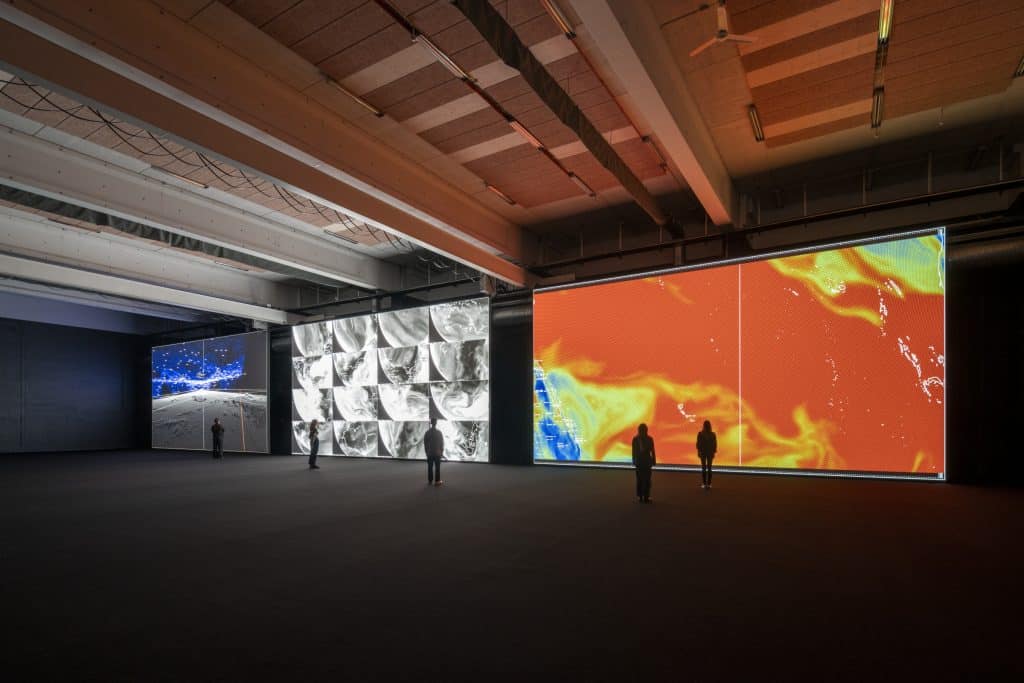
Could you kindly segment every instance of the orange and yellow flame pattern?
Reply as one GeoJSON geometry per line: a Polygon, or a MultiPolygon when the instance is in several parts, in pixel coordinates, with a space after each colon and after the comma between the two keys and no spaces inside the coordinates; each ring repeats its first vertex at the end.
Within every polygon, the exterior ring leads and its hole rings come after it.
{"type": "Polygon", "coordinates": [[[696,464],[695,438],[705,418],[718,434],[718,465],[903,473],[942,473],[944,458],[944,258],[942,234],[537,294],[534,315],[535,383],[535,459],[628,463],[630,440],[640,422],[647,422],[656,440],[659,464],[696,464]]]}

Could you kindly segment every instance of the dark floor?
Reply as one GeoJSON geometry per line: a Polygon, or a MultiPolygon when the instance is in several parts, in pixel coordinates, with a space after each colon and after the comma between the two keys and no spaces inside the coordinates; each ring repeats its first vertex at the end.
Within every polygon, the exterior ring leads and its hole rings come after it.
{"type": "Polygon", "coordinates": [[[188,453],[124,452],[105,454],[0,456],[0,603],[7,634],[0,641],[4,672],[25,671],[17,680],[186,681],[225,680],[641,680],[1005,680],[1024,671],[1021,661],[1023,492],[928,483],[720,475],[712,492],[701,491],[693,473],[655,473],[653,506],[635,504],[630,471],[444,464],[445,487],[426,488],[424,463],[323,459],[320,472],[308,471],[301,457],[227,457],[223,462],[188,453]]]}

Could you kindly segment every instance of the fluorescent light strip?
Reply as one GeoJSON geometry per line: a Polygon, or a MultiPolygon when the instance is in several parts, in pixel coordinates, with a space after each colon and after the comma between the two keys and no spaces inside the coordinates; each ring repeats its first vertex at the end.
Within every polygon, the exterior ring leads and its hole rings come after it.
{"type": "Polygon", "coordinates": [[[332,77],[326,74],[322,74],[327,84],[348,97],[377,117],[383,117],[384,113],[359,96],[347,89],[332,77]]]}
{"type": "Polygon", "coordinates": [[[890,36],[893,19],[894,0],[882,0],[880,11],[878,35],[878,43],[883,44],[888,42],[890,36]]]}
{"type": "Polygon", "coordinates": [[[541,0],[542,5],[568,39],[572,40],[576,38],[576,34],[564,13],[553,0],[541,0]]]}
{"type": "Polygon", "coordinates": [[[495,194],[505,202],[510,205],[514,205],[517,203],[498,188],[488,183],[485,185],[488,190],[495,194]]]}
{"type": "Polygon", "coordinates": [[[750,104],[748,107],[748,115],[752,126],[754,137],[757,142],[763,142],[765,138],[763,129],[760,122],[756,105],[750,104]]]}
{"type": "Polygon", "coordinates": [[[518,133],[537,149],[545,149],[545,145],[522,124],[513,118],[508,120],[510,127],[518,133]]]}
{"type": "Polygon", "coordinates": [[[422,34],[418,34],[413,37],[413,42],[419,43],[432,54],[439,63],[446,68],[454,75],[461,80],[475,82],[476,79],[466,72],[457,64],[443,51],[422,34]]]}
{"type": "Polygon", "coordinates": [[[880,87],[874,90],[872,102],[871,121],[871,128],[877,128],[881,126],[884,113],[884,88],[880,87]]]}
{"type": "Polygon", "coordinates": [[[590,197],[596,197],[596,192],[588,185],[577,175],[571,172],[568,175],[571,180],[590,197]]]}

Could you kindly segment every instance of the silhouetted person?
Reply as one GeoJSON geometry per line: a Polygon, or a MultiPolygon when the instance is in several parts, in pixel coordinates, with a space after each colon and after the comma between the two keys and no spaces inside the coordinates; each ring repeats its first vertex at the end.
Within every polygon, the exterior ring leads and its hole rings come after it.
{"type": "Polygon", "coordinates": [[[654,439],[648,435],[648,428],[646,424],[639,424],[638,429],[638,434],[632,438],[632,461],[635,468],[636,480],[636,490],[638,501],[644,503],[651,502],[650,494],[651,488],[652,468],[656,463],[654,439]]]}
{"type": "Polygon", "coordinates": [[[319,421],[315,419],[311,421],[309,428],[309,440],[310,444],[309,467],[311,469],[319,469],[319,467],[316,463],[318,455],[319,443],[318,433],[319,429],[319,421]]]}
{"type": "Polygon", "coordinates": [[[222,457],[223,453],[223,439],[224,427],[219,423],[219,418],[215,418],[211,427],[212,437],[213,458],[218,459],[222,457]]]}
{"type": "Polygon", "coordinates": [[[428,471],[428,485],[440,486],[442,483],[440,472],[441,462],[444,450],[444,438],[442,433],[436,427],[436,419],[432,418],[430,421],[430,427],[425,434],[424,439],[424,448],[427,459],[428,471]]]}
{"type": "Polygon", "coordinates": [[[698,434],[696,442],[696,446],[701,465],[702,479],[702,488],[707,489],[711,489],[712,471],[712,465],[714,457],[717,451],[717,438],[715,432],[712,431],[710,422],[705,420],[703,424],[703,429],[698,434]]]}

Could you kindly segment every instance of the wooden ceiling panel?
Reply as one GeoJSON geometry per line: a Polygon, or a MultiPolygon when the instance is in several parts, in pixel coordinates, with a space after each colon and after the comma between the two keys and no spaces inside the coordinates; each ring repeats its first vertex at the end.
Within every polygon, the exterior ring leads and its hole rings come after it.
{"type": "Polygon", "coordinates": [[[528,113],[540,108],[546,109],[546,105],[536,93],[531,91],[510,99],[503,100],[501,103],[504,109],[514,116],[518,118],[524,125],[528,125],[524,119],[520,118],[528,113]]]}
{"type": "Polygon", "coordinates": [[[930,15],[943,13],[964,5],[979,4],[979,0],[900,0],[896,3],[893,15],[893,35],[895,36],[897,26],[930,15]]]}
{"type": "Polygon", "coordinates": [[[530,132],[540,140],[547,148],[551,149],[575,141],[577,138],[573,131],[567,127],[560,121],[554,118],[551,120],[531,127],[530,132]]]}
{"type": "Polygon", "coordinates": [[[491,124],[457,134],[437,143],[435,146],[444,153],[449,154],[483,143],[488,142],[502,136],[514,133],[505,121],[501,121],[499,116],[499,120],[491,124]]]}
{"type": "Polygon", "coordinates": [[[859,16],[853,20],[808,33],[791,40],[742,56],[740,61],[748,72],[816,51],[831,45],[866,35],[877,35],[878,25],[878,8],[872,13],[859,16]]]}
{"type": "Polygon", "coordinates": [[[284,45],[291,46],[359,7],[366,0],[302,0],[276,16],[260,28],[284,45]]]}
{"type": "Polygon", "coordinates": [[[988,20],[977,22],[958,28],[945,31],[928,38],[923,38],[906,43],[894,42],[890,49],[887,72],[908,60],[932,64],[944,64],[962,58],[973,57],[987,50],[996,50],[1017,45],[1024,45],[1024,5],[1017,10],[1000,16],[998,21],[988,20]]]}
{"type": "Polygon", "coordinates": [[[814,87],[791,93],[786,96],[758,102],[758,111],[763,126],[768,126],[772,124],[806,115],[817,111],[821,111],[870,97],[873,89],[873,71],[862,71],[855,74],[826,81],[814,87]]]}
{"type": "Polygon", "coordinates": [[[599,131],[604,132],[630,126],[629,120],[624,115],[616,102],[609,100],[609,101],[590,107],[582,109],[582,113],[594,126],[599,131]]]}
{"type": "Polygon", "coordinates": [[[561,34],[561,31],[552,19],[545,14],[514,27],[514,29],[522,42],[526,45],[532,45],[554,37],[561,34]]]}
{"type": "Polygon", "coordinates": [[[488,127],[492,130],[499,131],[503,135],[508,133],[512,130],[499,114],[491,108],[487,108],[437,127],[421,132],[420,136],[428,142],[436,146],[451,139],[488,127]],[[495,124],[501,124],[500,129],[494,128],[495,124]]]}
{"type": "Polygon", "coordinates": [[[525,160],[537,154],[533,147],[524,142],[524,144],[504,150],[495,154],[465,163],[465,167],[473,173],[481,174],[492,168],[516,164],[525,160]]]}
{"type": "Polygon", "coordinates": [[[431,37],[451,27],[464,21],[464,17],[460,11],[449,2],[440,1],[432,3],[413,13],[404,13],[410,22],[422,33],[431,37]]]}
{"type": "Polygon", "coordinates": [[[73,135],[80,138],[85,138],[97,130],[104,126],[104,124],[73,117],[69,116],[60,124],[59,129],[63,132],[73,135]]]}
{"type": "Polygon", "coordinates": [[[397,104],[428,91],[434,88],[456,80],[449,71],[438,63],[434,62],[405,76],[363,95],[370,102],[381,110],[387,112],[397,104]]]}
{"type": "Polygon", "coordinates": [[[297,0],[226,0],[226,4],[235,12],[260,28],[266,23],[295,4],[297,0]]]}
{"type": "Polygon", "coordinates": [[[484,41],[480,41],[462,50],[460,50],[452,54],[453,60],[462,68],[467,72],[471,72],[485,65],[489,64],[498,60],[498,58],[489,44],[484,41]]]}
{"type": "Polygon", "coordinates": [[[863,113],[785,134],[766,138],[765,143],[768,148],[780,147],[797,142],[852,128],[870,125],[870,113],[863,113]]]}
{"type": "Polygon", "coordinates": [[[506,3],[491,0],[491,3],[500,14],[505,17],[509,24],[516,27],[537,17],[546,15],[546,12],[539,0],[512,0],[507,3],[507,7],[503,8],[506,3]]]}
{"type": "Polygon", "coordinates": [[[393,23],[382,31],[343,50],[321,62],[318,66],[337,80],[341,80],[350,75],[368,67],[389,56],[409,46],[411,41],[407,30],[393,23]]]}
{"type": "Polygon", "coordinates": [[[519,74],[515,77],[508,79],[486,89],[487,93],[497,101],[501,102],[530,93],[534,92],[527,82],[519,74]]]}
{"type": "Polygon", "coordinates": [[[203,9],[210,4],[209,0],[156,0],[156,4],[173,14],[184,21],[188,21],[203,9]]]}
{"type": "Polygon", "coordinates": [[[468,20],[464,20],[443,31],[429,36],[431,40],[442,50],[450,56],[483,42],[482,38],[473,25],[468,20]]]}
{"type": "MultiPolygon", "coordinates": [[[[1017,30],[1010,30],[1002,33],[980,37],[957,45],[948,49],[940,49],[893,61],[886,68],[886,77],[900,78],[919,73],[942,69],[959,62],[976,58],[995,52],[1024,46],[1024,34],[1017,30]]],[[[1013,72],[1006,74],[1007,85],[1013,72]]]]}
{"type": "Polygon", "coordinates": [[[558,168],[542,155],[534,150],[530,156],[519,160],[516,164],[494,165],[486,168],[481,172],[487,177],[500,178],[501,182],[507,185],[521,185],[539,179],[564,175],[558,168]]]}
{"type": "Polygon", "coordinates": [[[942,89],[932,89],[931,94],[919,92],[920,98],[914,99],[896,97],[893,102],[886,101],[886,117],[895,117],[953,104],[1003,92],[1006,88],[1005,80],[1000,79],[971,84],[966,87],[954,90],[942,89]]]}
{"type": "Polygon", "coordinates": [[[886,115],[899,111],[901,107],[909,103],[924,102],[938,102],[937,106],[963,101],[962,93],[971,91],[972,88],[981,86],[981,92],[988,94],[1005,90],[1009,80],[1005,74],[984,74],[960,72],[948,75],[939,79],[906,87],[886,91],[886,115]],[[945,102],[941,101],[942,94],[947,94],[949,99],[945,102]]]}
{"type": "MultiPolygon", "coordinates": [[[[971,2],[910,20],[901,20],[899,13],[894,13],[894,26],[892,32],[894,43],[897,37],[900,44],[908,45],[917,40],[937,40],[937,35],[952,31],[957,33],[969,31],[981,22],[988,22],[996,24],[1005,24],[1004,15],[1023,8],[1020,0],[991,0],[987,2],[971,2]]],[[[901,5],[897,4],[897,9],[902,9],[901,5]]]]}
{"type": "Polygon", "coordinates": [[[416,96],[405,100],[390,109],[387,113],[398,121],[403,121],[446,104],[469,94],[467,87],[460,81],[453,79],[452,80],[416,96]]]}
{"type": "Polygon", "coordinates": [[[517,114],[516,117],[523,125],[532,130],[535,127],[556,119],[555,115],[547,106],[542,104],[541,106],[533,108],[517,114]]]}
{"type": "Polygon", "coordinates": [[[313,64],[318,64],[347,49],[393,24],[392,20],[375,2],[367,2],[339,19],[324,25],[313,33],[291,46],[293,50],[313,64]]]}
{"type": "Polygon", "coordinates": [[[954,79],[969,82],[996,80],[1002,79],[1007,87],[1011,80],[1011,76],[1021,57],[1021,47],[1011,47],[1000,50],[985,52],[972,58],[959,60],[941,68],[922,70],[917,69],[898,75],[888,75],[886,81],[886,89],[888,93],[896,93],[933,82],[954,79]]]}
{"type": "Polygon", "coordinates": [[[531,208],[582,195],[582,191],[562,174],[557,178],[544,184],[538,183],[512,188],[509,194],[516,202],[525,208],[531,208]]]}
{"type": "Polygon", "coordinates": [[[828,4],[834,0],[794,0],[766,2],[759,0],[730,0],[727,4],[730,28],[734,33],[747,33],[802,13],[816,9],[828,4]]]}
{"type": "Polygon", "coordinates": [[[874,73],[875,54],[864,54],[791,77],[771,82],[749,90],[759,109],[772,107],[771,101],[777,98],[783,98],[822,86],[835,79],[856,78],[864,72],[874,73]]]}

